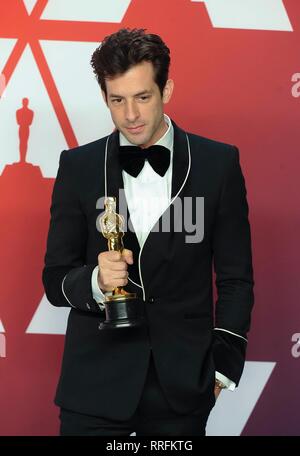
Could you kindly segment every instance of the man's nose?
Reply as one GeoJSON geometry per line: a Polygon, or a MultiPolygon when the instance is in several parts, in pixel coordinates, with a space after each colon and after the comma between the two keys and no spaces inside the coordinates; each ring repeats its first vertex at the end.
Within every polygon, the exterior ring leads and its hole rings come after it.
{"type": "Polygon", "coordinates": [[[138,119],[139,115],[139,111],[137,106],[136,106],[135,102],[128,102],[126,106],[126,113],[125,111],[126,118],[129,122],[133,123],[134,122],[138,119]]]}

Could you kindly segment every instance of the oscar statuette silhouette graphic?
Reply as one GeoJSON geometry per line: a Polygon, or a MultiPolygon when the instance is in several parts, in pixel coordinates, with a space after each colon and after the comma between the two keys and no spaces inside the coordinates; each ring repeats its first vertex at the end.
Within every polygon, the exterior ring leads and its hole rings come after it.
{"type": "Polygon", "coordinates": [[[29,128],[33,121],[34,113],[31,109],[28,108],[29,100],[28,98],[23,98],[22,103],[23,107],[17,110],[16,115],[16,119],[19,126],[19,141],[20,159],[20,163],[26,163],[26,157],[28,144],[29,132],[29,128]]]}
{"type": "MultiPolygon", "coordinates": [[[[145,323],[144,316],[144,306],[142,301],[137,297],[136,293],[129,293],[121,287],[117,287],[112,291],[112,295],[106,295],[105,306],[106,320],[99,325],[99,330],[141,326],[145,323]]],[[[99,219],[100,228],[103,235],[108,241],[108,249],[122,252],[124,248],[123,239],[124,233],[123,229],[124,225],[124,218],[120,215],[116,213],[116,197],[107,197],[104,202],[105,206],[105,212],[99,219]]]]}
{"type": "MultiPolygon", "coordinates": [[[[35,381],[39,384],[43,384],[43,395],[51,397],[55,374],[49,384],[45,380],[45,370],[40,368],[44,355],[49,360],[54,352],[58,352],[61,348],[60,338],[53,337],[49,344],[37,344],[37,339],[59,332],[59,324],[55,323],[51,330],[49,324],[52,318],[48,318],[50,305],[45,299],[41,278],[41,271],[45,250],[45,241],[49,227],[49,206],[53,190],[54,178],[43,176],[39,166],[31,163],[31,152],[38,147],[40,156],[43,152],[43,142],[46,138],[31,137],[34,123],[36,133],[42,126],[39,106],[35,107],[33,116],[27,111],[26,100],[22,108],[22,100],[27,94],[20,94],[16,105],[13,98],[9,101],[14,104],[7,111],[7,124],[2,122],[0,128],[7,129],[7,134],[13,136],[12,148],[0,165],[0,185],[0,212],[1,216],[0,231],[0,266],[1,270],[0,291],[0,361],[1,379],[0,396],[1,410],[8,414],[11,406],[10,396],[15,397],[20,388],[16,373],[16,366],[33,366],[35,380],[28,379],[25,387],[29,397],[35,397],[35,381]],[[22,302],[17,315],[11,302],[16,303],[22,289],[22,302]],[[15,283],[14,274],[17,278],[17,286],[12,285],[15,283]]],[[[18,415],[19,421],[2,420],[0,433],[7,435],[30,433],[27,420],[29,411],[19,406],[18,415]]],[[[39,433],[56,433],[56,425],[46,420],[39,428],[39,433]]],[[[0,149],[2,154],[11,141],[3,144],[0,139],[0,149]]],[[[38,155],[34,153],[36,159],[39,160],[38,155]]],[[[30,106],[32,99],[28,97],[30,106]]]]}

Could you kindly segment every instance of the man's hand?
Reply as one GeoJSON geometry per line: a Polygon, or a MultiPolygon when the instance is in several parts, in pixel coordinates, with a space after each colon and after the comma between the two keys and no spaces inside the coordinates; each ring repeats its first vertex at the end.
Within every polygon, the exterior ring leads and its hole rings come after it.
{"type": "Polygon", "coordinates": [[[215,397],[216,401],[217,400],[220,393],[223,388],[222,388],[216,384],[215,385],[214,391],[215,397]]]}
{"type": "Polygon", "coordinates": [[[226,388],[225,384],[217,378],[215,378],[215,385],[214,392],[216,401],[222,389],[226,388]]]}
{"type": "Polygon", "coordinates": [[[115,288],[125,286],[128,282],[128,272],[127,270],[128,264],[133,264],[133,254],[131,250],[125,249],[121,253],[117,251],[109,251],[103,252],[98,255],[98,263],[99,269],[98,278],[98,282],[100,289],[104,292],[111,291],[115,288]]]}

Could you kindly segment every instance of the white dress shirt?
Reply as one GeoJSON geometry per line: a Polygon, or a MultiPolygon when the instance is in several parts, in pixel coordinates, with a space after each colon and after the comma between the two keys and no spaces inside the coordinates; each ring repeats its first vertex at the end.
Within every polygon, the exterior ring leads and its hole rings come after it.
{"type": "MultiPolygon", "coordinates": [[[[154,171],[147,158],[143,168],[137,177],[133,177],[122,169],[122,174],[124,185],[124,189],[131,221],[141,248],[152,228],[170,203],[171,199],[172,170],[173,156],[174,132],[173,126],[169,117],[165,114],[165,118],[168,128],[165,133],[155,144],[167,147],[170,151],[170,165],[164,176],[161,176],[154,171]]],[[[98,265],[93,270],[91,282],[93,297],[103,311],[104,307],[105,295],[111,294],[111,292],[103,293],[99,287],[98,282],[98,265]]],[[[216,377],[232,391],[235,387],[235,383],[216,371],[216,377]]],[[[133,145],[120,132],[120,145],[133,145]]]]}

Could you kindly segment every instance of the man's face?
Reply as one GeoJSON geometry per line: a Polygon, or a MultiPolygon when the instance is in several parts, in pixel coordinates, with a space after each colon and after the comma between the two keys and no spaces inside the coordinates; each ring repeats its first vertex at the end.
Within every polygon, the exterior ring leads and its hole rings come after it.
{"type": "Polygon", "coordinates": [[[163,105],[168,102],[171,97],[173,88],[173,81],[168,79],[162,97],[159,88],[154,79],[154,71],[152,63],[148,62],[144,62],[134,66],[123,74],[106,80],[107,98],[103,92],[104,98],[111,113],[112,119],[117,129],[133,144],[144,147],[148,147],[153,144],[163,135],[167,128],[164,120],[163,111],[163,105]]]}

